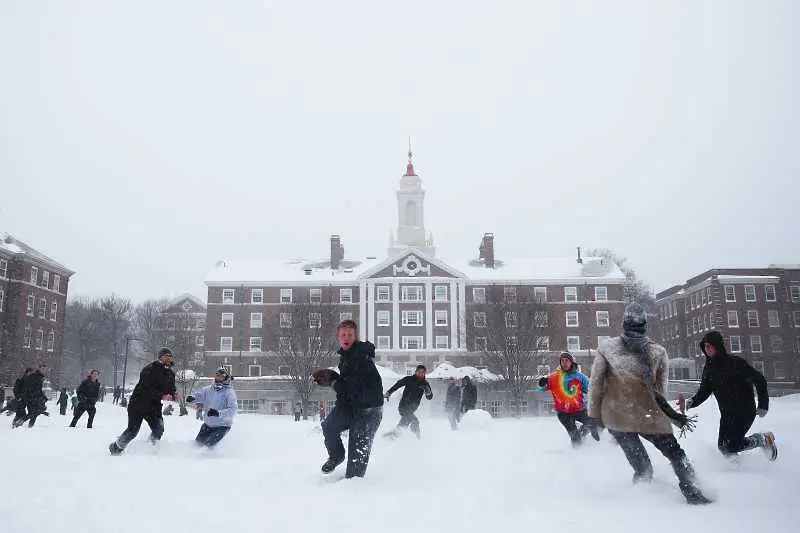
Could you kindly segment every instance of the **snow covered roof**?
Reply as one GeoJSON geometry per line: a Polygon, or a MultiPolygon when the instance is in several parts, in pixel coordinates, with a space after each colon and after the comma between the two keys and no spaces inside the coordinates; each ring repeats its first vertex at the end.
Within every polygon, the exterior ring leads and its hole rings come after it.
{"type": "Polygon", "coordinates": [[[47,265],[55,269],[60,270],[69,276],[75,273],[63,265],[9,234],[5,232],[0,232],[0,249],[10,254],[27,256],[30,259],[47,265]]]}
{"type": "Polygon", "coordinates": [[[480,382],[496,381],[500,378],[486,369],[480,369],[470,366],[456,367],[449,363],[441,363],[431,372],[426,375],[430,379],[461,379],[465,376],[469,376],[473,381],[480,382]]]}
{"type": "Polygon", "coordinates": [[[262,284],[273,282],[289,285],[293,284],[324,283],[341,284],[346,283],[350,284],[358,280],[361,274],[378,263],[377,258],[370,258],[362,261],[344,260],[342,268],[337,270],[331,269],[328,261],[310,261],[302,259],[278,260],[253,260],[219,261],[206,279],[206,284],[211,286],[235,283],[240,284],[262,284]]]}
{"type": "Polygon", "coordinates": [[[736,282],[760,282],[764,283],[769,282],[778,282],[780,278],[778,276],[758,275],[743,275],[718,275],[717,277],[719,281],[736,282]]]}
{"type": "Polygon", "coordinates": [[[467,278],[476,282],[523,281],[535,281],[555,283],[569,283],[577,280],[598,279],[598,280],[624,282],[626,277],[615,263],[600,257],[591,257],[583,258],[583,263],[578,263],[574,258],[562,257],[556,258],[522,258],[496,259],[494,268],[487,268],[480,261],[472,260],[449,261],[446,257],[443,261],[464,273],[467,278]]]}

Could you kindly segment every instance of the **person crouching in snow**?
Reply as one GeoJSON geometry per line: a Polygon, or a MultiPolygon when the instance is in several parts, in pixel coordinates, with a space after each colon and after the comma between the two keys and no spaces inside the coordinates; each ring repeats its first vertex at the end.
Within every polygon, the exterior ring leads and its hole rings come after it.
{"type": "Polygon", "coordinates": [[[561,352],[560,357],[559,368],[547,376],[540,377],[538,383],[540,391],[550,391],[558,419],[567,431],[574,447],[580,445],[584,436],[589,432],[594,439],[599,441],[598,427],[589,423],[586,408],[586,401],[589,390],[589,382],[587,377],[580,371],[573,355],[569,352],[561,352]],[[576,423],[580,423],[582,427],[578,428],[576,423]]]}
{"type": "Polygon", "coordinates": [[[234,417],[237,411],[237,400],[235,392],[231,386],[232,377],[225,368],[221,368],[215,372],[214,384],[203,388],[186,398],[187,403],[201,404],[206,411],[204,421],[195,440],[201,446],[214,447],[228,433],[231,428],[234,417]]]}
{"type": "Polygon", "coordinates": [[[679,482],[680,489],[688,504],[705,504],[711,502],[697,486],[694,470],[671,430],[673,423],[684,431],[694,430],[694,420],[673,410],[663,396],[667,389],[668,367],[668,355],[663,347],[651,341],[646,335],[647,320],[644,308],[635,302],[625,308],[622,335],[604,342],[597,350],[591,373],[589,395],[589,422],[596,424],[599,418],[621,447],[634,470],[633,483],[651,481],[653,474],[652,464],[641,439],[651,442],[670,462],[679,482]]]}
{"type": "Polygon", "coordinates": [[[771,461],[777,459],[778,452],[773,432],[757,433],[745,437],[757,414],[762,417],[766,416],[769,405],[767,383],[764,376],[739,356],[727,354],[722,335],[716,331],[711,331],[703,337],[699,345],[706,357],[706,361],[699,388],[694,396],[686,400],[685,408],[689,409],[700,405],[713,393],[717,401],[721,415],[718,438],[718,448],[724,456],[735,456],[742,451],[758,448],[763,448],[771,461]],[[758,409],[756,406],[753,391],[755,387],[758,397],[758,409]]]}

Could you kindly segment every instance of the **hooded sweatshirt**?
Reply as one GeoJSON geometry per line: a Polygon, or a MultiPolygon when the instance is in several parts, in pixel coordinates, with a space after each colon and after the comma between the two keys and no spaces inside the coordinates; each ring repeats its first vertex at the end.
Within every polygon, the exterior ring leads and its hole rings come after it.
{"type": "Polygon", "coordinates": [[[333,386],[337,396],[336,403],[337,407],[353,409],[361,409],[381,407],[384,399],[382,381],[374,362],[375,352],[375,345],[368,341],[357,341],[347,350],[339,349],[340,360],[338,365],[339,377],[334,381],[333,386]]]}
{"type": "Polygon", "coordinates": [[[728,354],[725,347],[722,335],[716,331],[711,331],[704,336],[700,343],[701,349],[705,355],[704,343],[708,343],[716,347],[716,354],[713,358],[706,355],[706,364],[704,368],[699,389],[691,399],[692,408],[701,405],[712,393],[717,400],[720,412],[724,416],[734,416],[740,414],[748,416],[754,415],[756,408],[754,396],[754,387],[758,395],[758,408],[768,410],[769,402],[767,384],[764,376],[739,356],[728,354]]]}
{"type": "Polygon", "coordinates": [[[219,412],[219,416],[206,416],[203,422],[207,427],[232,427],[233,419],[237,411],[237,398],[234,390],[230,386],[230,382],[222,383],[207,386],[197,391],[193,392],[194,403],[203,405],[203,408],[206,413],[209,409],[214,409],[219,412]]]}

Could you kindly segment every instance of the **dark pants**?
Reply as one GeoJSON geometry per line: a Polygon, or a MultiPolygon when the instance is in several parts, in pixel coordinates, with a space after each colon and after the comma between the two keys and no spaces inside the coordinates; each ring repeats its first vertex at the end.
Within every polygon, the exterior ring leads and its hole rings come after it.
{"type": "Polygon", "coordinates": [[[42,399],[38,399],[31,402],[26,402],[27,406],[28,416],[27,414],[28,422],[28,427],[33,427],[39,415],[46,413],[45,403],[42,399]]]}
{"type": "Polygon", "coordinates": [[[66,402],[64,402],[59,404],[59,409],[60,415],[65,416],[66,414],[67,406],[66,402]]]}
{"type": "Polygon", "coordinates": [[[161,438],[164,432],[164,421],[159,409],[151,412],[144,413],[128,409],[128,426],[124,432],[118,437],[116,443],[119,448],[124,449],[137,435],[141,427],[142,422],[146,421],[151,430],[151,434],[150,439],[153,443],[161,438]]]}
{"type": "Polygon", "coordinates": [[[26,402],[20,399],[16,400],[16,406],[15,417],[12,424],[19,425],[23,422],[28,418],[26,406],[26,402]]]}
{"type": "Polygon", "coordinates": [[[613,431],[609,430],[622,449],[629,463],[634,469],[634,482],[651,480],[653,475],[653,468],[648,454],[641,440],[642,437],[650,442],[669,460],[678,479],[681,491],[686,497],[697,491],[694,471],[683,450],[680,446],[673,434],[644,434],[613,431]]]}
{"type": "Polygon", "coordinates": [[[589,426],[587,425],[588,417],[585,410],[577,413],[557,413],[557,417],[561,424],[565,427],[573,445],[577,445],[581,444],[583,438],[589,431],[589,426]],[[577,422],[581,423],[581,427],[577,428],[577,422]]]}
{"type": "Polygon", "coordinates": [[[92,428],[93,422],[96,412],[96,408],[93,404],[91,405],[86,405],[79,403],[74,410],[73,418],[70,424],[70,427],[75,427],[78,421],[81,417],[84,412],[88,413],[87,428],[92,428]]]}
{"type": "Polygon", "coordinates": [[[460,416],[461,414],[458,406],[454,407],[447,408],[448,418],[452,430],[458,430],[458,423],[460,420],[460,416]]]}
{"type": "Polygon", "coordinates": [[[202,446],[213,447],[229,432],[230,427],[210,427],[203,423],[195,439],[198,444],[202,446]]]}
{"type": "Polygon", "coordinates": [[[345,451],[341,437],[342,431],[349,430],[349,439],[347,455],[348,462],[346,470],[346,478],[363,477],[366,471],[374,437],[382,419],[382,407],[377,407],[362,409],[353,409],[336,405],[321,424],[323,432],[325,445],[330,459],[338,461],[345,459],[345,451]]]}
{"type": "Polygon", "coordinates": [[[294,415],[294,420],[297,421],[295,422],[300,421],[301,417],[301,413],[297,412],[295,412],[294,415]]]}
{"type": "Polygon", "coordinates": [[[416,407],[411,408],[401,408],[399,411],[401,418],[397,426],[399,428],[403,428],[410,427],[411,431],[415,433],[419,438],[420,434],[420,426],[418,418],[414,414],[416,407]]]}
{"type": "Polygon", "coordinates": [[[758,437],[753,435],[745,437],[746,432],[750,429],[757,413],[753,412],[751,413],[726,413],[721,416],[720,420],[718,440],[718,448],[723,455],[728,456],[737,454],[738,452],[759,447],[761,443],[758,437]]]}

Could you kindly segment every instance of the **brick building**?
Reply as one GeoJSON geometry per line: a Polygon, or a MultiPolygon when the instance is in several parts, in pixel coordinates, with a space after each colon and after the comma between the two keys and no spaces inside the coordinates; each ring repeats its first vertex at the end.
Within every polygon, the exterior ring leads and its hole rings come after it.
{"type": "Polygon", "coordinates": [[[494,234],[483,234],[475,257],[462,259],[439,258],[433,240],[424,227],[424,191],[409,154],[409,163],[397,189],[397,227],[385,257],[345,258],[341,236],[332,234],[328,256],[319,260],[220,261],[207,278],[206,373],[225,364],[238,376],[280,375],[285,373],[275,356],[282,344],[291,342],[291,329],[300,327],[294,309],[301,305],[316,310],[301,327],[322,329],[323,314],[330,314],[332,323],[350,317],[359,324],[360,336],[377,344],[377,361],[402,375],[411,371],[420,362],[432,368],[445,360],[456,365],[488,366],[486,351],[503,342],[514,347],[532,337],[533,328],[525,325],[525,316],[536,317],[535,340],[543,366],[552,366],[559,350],[570,349],[586,364],[602,338],[620,333],[624,276],[617,266],[600,258],[573,257],[552,259],[508,258],[498,254],[494,234]],[[501,326],[492,316],[502,307],[501,326]]]}
{"type": "Polygon", "coordinates": [[[673,287],[657,294],[656,302],[660,323],[660,340],[672,356],[692,363],[686,367],[686,375],[674,377],[694,378],[701,373],[705,360],[699,348],[699,341],[705,333],[713,329],[721,332],[725,338],[729,351],[744,357],[771,381],[789,381],[800,382],[800,265],[771,265],[766,268],[722,268],[709,270],[687,280],[685,284],[673,287]]]}
{"type": "Polygon", "coordinates": [[[43,363],[53,368],[52,378],[57,378],[63,349],[64,329],[64,320],[69,280],[74,272],[21,241],[6,233],[0,233],[0,384],[9,384],[20,375],[26,366],[33,366],[43,363]]]}
{"type": "MultiPolygon", "coordinates": [[[[183,294],[170,302],[164,310],[158,316],[156,322],[156,330],[158,338],[158,346],[166,346],[170,348],[175,356],[178,370],[186,368],[200,369],[203,363],[204,339],[206,320],[206,307],[204,303],[194,296],[189,294],[183,294]]],[[[156,354],[148,354],[149,358],[155,358],[156,354]]]]}

